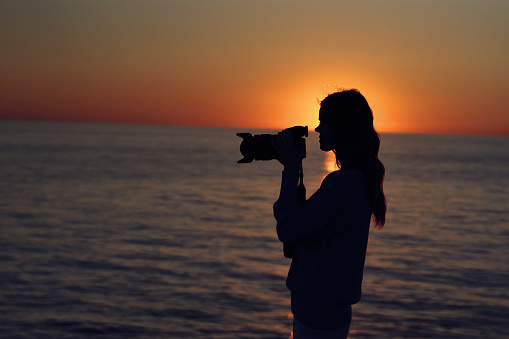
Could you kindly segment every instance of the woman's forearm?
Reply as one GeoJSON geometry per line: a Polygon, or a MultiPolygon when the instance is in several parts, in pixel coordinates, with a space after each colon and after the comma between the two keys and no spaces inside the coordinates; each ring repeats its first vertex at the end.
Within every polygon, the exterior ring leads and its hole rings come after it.
{"type": "Polygon", "coordinates": [[[277,221],[277,227],[276,227],[279,240],[283,242],[289,243],[294,240],[292,238],[293,232],[292,233],[293,216],[300,207],[301,205],[297,195],[298,189],[299,172],[298,169],[288,169],[286,166],[282,173],[281,185],[279,198],[274,205],[274,215],[277,221]]]}
{"type": "Polygon", "coordinates": [[[294,168],[286,166],[282,172],[282,177],[281,182],[280,193],[278,201],[289,203],[299,203],[298,196],[297,191],[298,193],[299,170],[298,168],[294,168]]]}

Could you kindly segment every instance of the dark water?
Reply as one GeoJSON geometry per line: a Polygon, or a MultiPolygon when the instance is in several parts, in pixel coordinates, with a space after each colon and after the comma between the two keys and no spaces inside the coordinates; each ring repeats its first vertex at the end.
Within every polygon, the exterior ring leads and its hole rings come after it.
{"type": "MultiPolygon", "coordinates": [[[[272,205],[278,193],[281,166],[273,161],[240,165],[236,130],[174,127],[12,122],[0,121],[0,338],[289,338],[291,327],[289,295],[284,283],[288,265],[275,234],[272,205]]],[[[355,306],[350,338],[509,338],[509,211],[509,139],[492,137],[383,135],[381,158],[387,169],[386,190],[390,205],[385,229],[371,232],[361,302],[355,306]]],[[[308,195],[317,188],[324,175],[332,168],[331,159],[318,151],[316,135],[309,136],[305,170],[308,195]]]]}

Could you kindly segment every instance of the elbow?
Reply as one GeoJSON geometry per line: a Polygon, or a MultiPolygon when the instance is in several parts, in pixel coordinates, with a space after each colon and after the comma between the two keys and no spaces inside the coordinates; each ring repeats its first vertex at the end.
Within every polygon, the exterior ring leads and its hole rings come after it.
{"type": "Polygon", "coordinates": [[[295,240],[293,235],[291,231],[293,229],[290,227],[288,227],[287,223],[279,223],[278,221],[276,228],[277,236],[278,238],[282,243],[294,245],[295,244],[295,240]]]}
{"type": "Polygon", "coordinates": [[[277,231],[277,235],[280,242],[289,244],[288,240],[289,239],[282,234],[283,233],[278,232],[277,231]]]}
{"type": "Polygon", "coordinates": [[[277,222],[276,229],[277,235],[279,240],[284,243],[294,245],[296,244],[296,224],[298,221],[296,217],[296,213],[298,212],[298,206],[293,206],[292,204],[291,208],[282,209],[279,201],[274,204],[274,216],[277,222]]]}

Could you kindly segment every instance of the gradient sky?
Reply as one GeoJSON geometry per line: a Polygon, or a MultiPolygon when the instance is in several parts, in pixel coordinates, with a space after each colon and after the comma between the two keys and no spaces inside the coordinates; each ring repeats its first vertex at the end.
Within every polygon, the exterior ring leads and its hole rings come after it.
{"type": "Polygon", "coordinates": [[[380,1],[184,0],[180,1],[130,0],[1,0],[0,6],[0,119],[23,119],[276,128],[317,124],[318,100],[337,88],[358,88],[367,98],[374,112],[376,128],[381,132],[479,134],[509,135],[509,1],[470,0],[416,1],[380,1]]]}

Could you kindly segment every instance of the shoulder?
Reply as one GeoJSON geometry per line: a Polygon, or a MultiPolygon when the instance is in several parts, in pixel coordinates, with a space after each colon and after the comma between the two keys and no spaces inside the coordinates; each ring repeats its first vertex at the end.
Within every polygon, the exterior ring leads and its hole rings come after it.
{"type": "Polygon", "coordinates": [[[361,171],[354,169],[350,170],[343,170],[332,172],[323,180],[320,189],[331,194],[348,197],[350,201],[358,200],[355,197],[362,199],[367,192],[367,185],[364,176],[361,171]]]}
{"type": "Polygon", "coordinates": [[[322,181],[322,185],[327,185],[332,184],[330,185],[350,186],[354,186],[358,187],[358,185],[365,185],[365,180],[364,176],[361,171],[354,169],[349,170],[340,170],[329,173],[322,181]]]}

